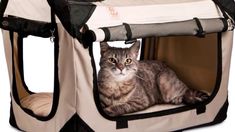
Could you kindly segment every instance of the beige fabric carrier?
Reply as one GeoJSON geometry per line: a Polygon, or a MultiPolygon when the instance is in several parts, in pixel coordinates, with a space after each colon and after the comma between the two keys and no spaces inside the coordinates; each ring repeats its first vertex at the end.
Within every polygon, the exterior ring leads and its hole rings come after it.
{"type": "Polygon", "coordinates": [[[0,22],[0,27],[2,28],[5,51],[11,86],[11,107],[10,124],[20,130],[30,132],[57,132],[57,131],[68,132],[153,132],[181,131],[187,129],[216,124],[221,122],[225,119],[228,106],[227,90],[231,55],[233,39],[233,34],[235,11],[235,4],[233,0],[117,0],[106,0],[102,1],[86,0],[1,0],[1,6],[0,11],[1,15],[0,22]],[[205,101],[196,105],[181,105],[159,104],[151,107],[145,110],[120,116],[111,117],[102,110],[97,87],[97,73],[100,68],[96,65],[100,62],[96,58],[99,54],[99,44],[96,42],[108,41],[112,41],[116,47],[122,46],[114,43],[121,40],[127,44],[131,44],[137,39],[141,39],[141,43],[140,60],[160,60],[166,62],[189,87],[209,93],[210,97],[205,101]],[[23,41],[28,35],[49,38],[54,42],[54,93],[35,93],[29,90],[24,80],[23,53],[23,41]]]}

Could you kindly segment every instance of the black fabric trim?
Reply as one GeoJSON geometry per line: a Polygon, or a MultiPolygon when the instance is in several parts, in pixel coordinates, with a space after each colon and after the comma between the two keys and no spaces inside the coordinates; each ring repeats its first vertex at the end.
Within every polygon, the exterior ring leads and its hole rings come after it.
{"type": "Polygon", "coordinates": [[[47,0],[52,9],[58,17],[60,20],[62,24],[70,35],[75,38],[77,38],[80,42],[82,39],[82,34],[80,31],[80,30],[85,24],[88,20],[94,11],[96,7],[97,6],[89,2],[92,2],[96,0],[47,0]]]}
{"type": "Polygon", "coordinates": [[[196,111],[197,115],[201,114],[206,112],[206,106],[204,105],[201,106],[196,108],[196,111]]]}
{"type": "Polygon", "coordinates": [[[12,89],[11,87],[12,91],[12,94],[15,99],[16,103],[20,104],[19,98],[16,86],[15,72],[15,68],[14,53],[14,34],[11,30],[9,34],[10,38],[11,45],[12,51],[12,74],[13,78],[12,82],[13,80],[12,85],[12,89]]]}
{"type": "Polygon", "coordinates": [[[96,37],[95,33],[91,30],[86,30],[88,31],[84,31],[86,32],[82,34],[82,41],[81,41],[85,49],[86,48],[87,48],[91,46],[96,39],[96,37]]]}
{"type": "Polygon", "coordinates": [[[60,131],[61,132],[94,132],[94,130],[93,130],[82,120],[78,114],[75,114],[63,127],[60,131]]]}
{"type": "Polygon", "coordinates": [[[116,129],[121,129],[128,128],[128,121],[126,120],[119,120],[117,121],[116,122],[116,129]]]}
{"type": "Polygon", "coordinates": [[[34,92],[30,91],[25,81],[24,72],[24,65],[23,61],[24,63],[23,55],[24,51],[23,50],[23,37],[25,36],[19,33],[18,36],[18,41],[17,39],[18,43],[17,41],[18,45],[18,54],[19,66],[19,70],[22,81],[22,83],[26,91],[30,94],[34,94],[34,92]]]}
{"type": "Polygon", "coordinates": [[[203,28],[199,19],[197,18],[193,18],[195,21],[197,25],[198,29],[196,36],[201,37],[205,37],[205,32],[203,28]]]}
{"type": "Polygon", "coordinates": [[[124,26],[127,32],[126,37],[127,35],[127,40],[125,41],[130,41],[132,38],[132,33],[130,25],[126,23],[123,23],[124,26]]]}
{"type": "Polygon", "coordinates": [[[0,23],[2,23],[2,19],[4,15],[4,13],[6,9],[8,2],[8,0],[1,0],[0,5],[0,23]]]}
{"type": "Polygon", "coordinates": [[[51,7],[51,30],[54,30],[56,27],[56,20],[54,11],[53,11],[51,7]]]}
{"type": "Polygon", "coordinates": [[[220,20],[223,22],[224,27],[222,31],[223,32],[227,31],[228,29],[228,23],[226,19],[221,18],[220,20]]]}
{"type": "Polygon", "coordinates": [[[102,29],[105,34],[104,42],[105,41],[109,41],[111,36],[108,28],[102,27],[104,28],[99,28],[102,29]]]}
{"type": "Polygon", "coordinates": [[[173,131],[175,132],[179,132],[191,129],[199,128],[204,127],[215,125],[221,123],[227,118],[227,114],[228,106],[229,106],[228,99],[227,99],[224,104],[221,108],[220,110],[212,122],[200,125],[187,128],[179,130],[173,131]]]}
{"type": "MultiPolygon", "coordinates": [[[[37,118],[38,120],[45,121],[49,120],[54,117],[54,116],[56,113],[59,101],[59,97],[60,89],[58,73],[58,67],[59,49],[59,43],[57,27],[55,29],[55,34],[54,32],[55,37],[54,48],[54,62],[55,60],[54,69],[54,90],[52,108],[50,113],[48,116],[44,117],[36,115],[30,110],[26,109],[21,106],[16,85],[15,70],[14,66],[15,64],[14,59],[12,58],[12,63],[13,79],[13,83],[12,88],[13,96],[16,102],[24,111],[25,112],[33,117],[37,118]]],[[[19,35],[18,47],[24,46],[23,45],[22,40],[23,38],[20,33],[18,33],[19,35]]],[[[10,36],[11,42],[12,47],[13,47],[14,44],[13,39],[14,39],[13,32],[10,32],[10,36]]],[[[19,59],[19,61],[23,61],[22,59],[22,49],[24,48],[22,48],[18,49],[18,50],[20,54],[18,55],[21,56],[19,59]]],[[[26,89],[28,89],[22,78],[23,83],[26,90],[27,91],[32,94],[33,93],[26,89]]],[[[23,66],[21,66],[20,71],[21,77],[23,74],[23,66]]],[[[12,52],[12,56],[13,58],[14,56],[14,48],[12,48],[12,52]]],[[[22,63],[24,62],[19,62],[22,63]]],[[[21,63],[20,65],[22,65],[21,63]]]]}
{"type": "Polygon", "coordinates": [[[225,18],[228,18],[227,14],[224,12],[227,12],[234,20],[235,18],[235,2],[232,0],[212,0],[220,9],[222,12],[225,18]]]}
{"type": "Polygon", "coordinates": [[[55,116],[58,106],[59,102],[60,93],[60,89],[59,74],[59,66],[58,68],[59,60],[59,42],[58,29],[56,24],[55,27],[54,37],[55,35],[54,43],[54,88],[53,99],[52,108],[50,114],[48,115],[49,116],[43,119],[42,117],[42,120],[48,120],[55,116]]]}
{"type": "Polygon", "coordinates": [[[225,11],[226,11],[226,10],[218,0],[212,0],[219,8],[221,11],[224,17],[227,19],[229,18],[225,11]]]}
{"type": "Polygon", "coordinates": [[[9,121],[10,125],[19,130],[22,131],[18,126],[16,122],[15,116],[13,110],[12,105],[13,105],[11,101],[10,112],[10,116],[9,121]]]}
{"type": "Polygon", "coordinates": [[[103,110],[100,103],[99,98],[97,82],[97,78],[96,71],[95,63],[93,54],[93,50],[92,46],[90,47],[89,48],[89,53],[91,58],[91,62],[93,69],[93,92],[95,103],[100,114],[105,118],[112,121],[116,121],[125,120],[123,121],[135,120],[153,117],[161,116],[178,113],[186,111],[195,109],[200,107],[204,107],[208,104],[214,99],[217,94],[219,90],[221,81],[222,73],[222,58],[221,37],[221,33],[218,33],[217,36],[217,46],[218,44],[217,53],[217,71],[216,82],[214,90],[209,99],[199,104],[191,105],[184,106],[167,110],[160,111],[149,113],[139,114],[133,115],[129,115],[113,117],[107,115],[103,110]]]}
{"type": "Polygon", "coordinates": [[[0,26],[2,28],[6,30],[8,30],[16,32],[20,32],[21,34],[28,35],[32,35],[42,37],[50,37],[51,35],[50,28],[51,30],[51,24],[49,23],[42,22],[38,21],[30,20],[22,18],[11,16],[7,17],[5,17],[1,20],[3,20],[0,26]]]}

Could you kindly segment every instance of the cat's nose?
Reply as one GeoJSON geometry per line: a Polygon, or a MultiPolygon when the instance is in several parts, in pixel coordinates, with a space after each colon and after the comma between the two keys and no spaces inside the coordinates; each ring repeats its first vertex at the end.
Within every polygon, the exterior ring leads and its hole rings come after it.
{"type": "Polygon", "coordinates": [[[119,71],[121,71],[124,69],[124,65],[120,63],[119,63],[115,65],[117,66],[116,67],[121,70],[119,71]]]}

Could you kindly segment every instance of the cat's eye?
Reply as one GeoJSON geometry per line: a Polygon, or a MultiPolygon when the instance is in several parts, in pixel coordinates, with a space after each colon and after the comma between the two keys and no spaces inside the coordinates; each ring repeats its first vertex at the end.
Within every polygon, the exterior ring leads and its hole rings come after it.
{"type": "Polygon", "coordinates": [[[131,64],[132,63],[132,59],[129,58],[128,60],[127,58],[125,64],[131,64]]]}
{"type": "Polygon", "coordinates": [[[116,63],[116,59],[114,58],[109,58],[109,60],[108,58],[109,62],[114,63],[116,63]]]}

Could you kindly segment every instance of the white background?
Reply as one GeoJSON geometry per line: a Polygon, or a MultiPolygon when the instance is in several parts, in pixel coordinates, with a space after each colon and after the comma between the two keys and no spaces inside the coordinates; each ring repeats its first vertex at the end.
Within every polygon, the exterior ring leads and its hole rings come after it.
{"type": "MultiPolygon", "coordinates": [[[[53,63],[54,65],[53,58],[53,44],[47,39],[29,38],[24,41],[25,43],[25,49],[24,47],[25,52],[24,56],[25,60],[25,78],[26,82],[30,89],[37,92],[44,91],[53,91],[53,63]],[[30,63],[30,65],[27,64],[30,63]]],[[[0,127],[1,131],[9,132],[13,132],[18,131],[9,125],[10,101],[10,86],[7,67],[5,57],[2,36],[0,32],[0,127]]],[[[228,131],[230,132],[235,130],[235,124],[232,122],[235,122],[235,79],[234,81],[235,75],[235,49],[233,49],[233,53],[232,57],[230,73],[229,88],[229,103],[230,103],[228,112],[228,116],[226,120],[221,124],[210,127],[196,129],[192,130],[188,130],[188,132],[206,132],[211,131],[215,132],[228,131]]]]}

